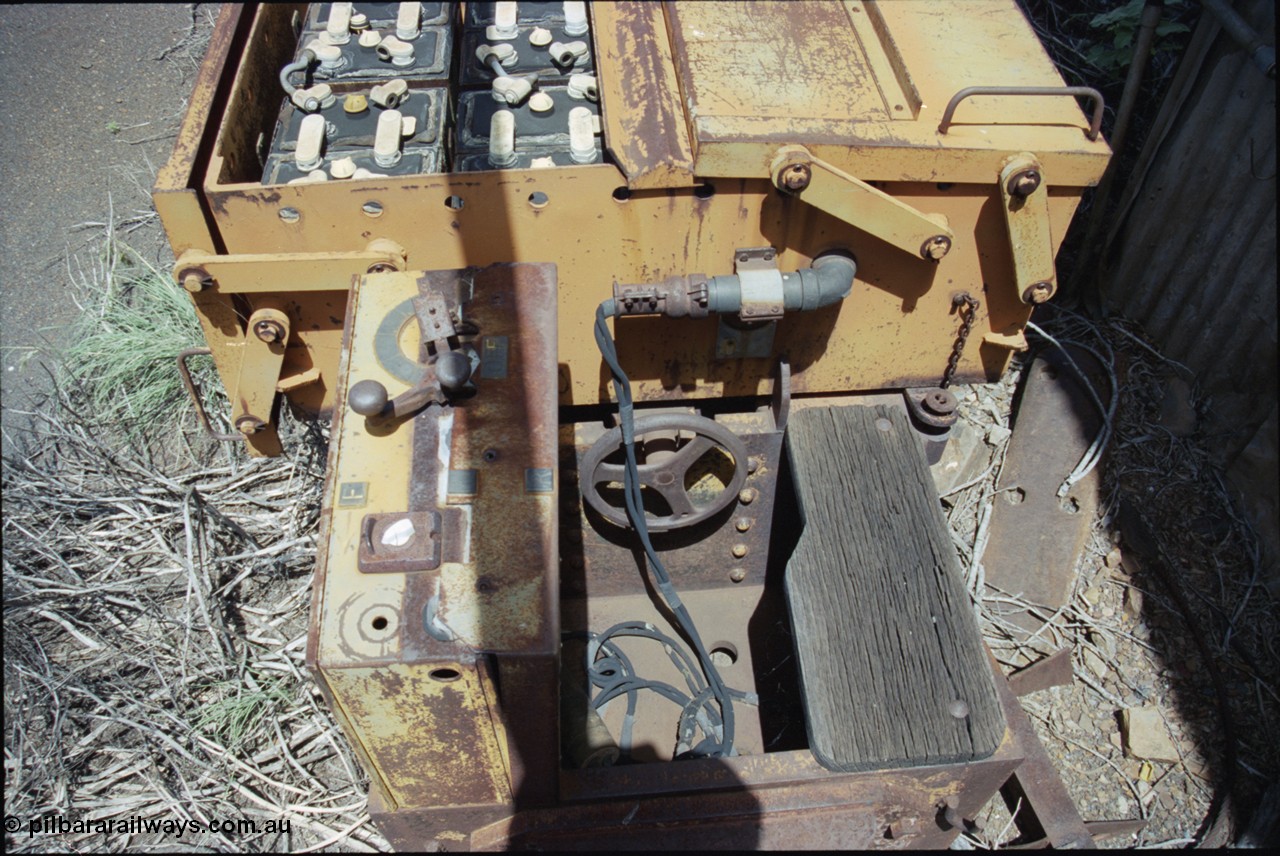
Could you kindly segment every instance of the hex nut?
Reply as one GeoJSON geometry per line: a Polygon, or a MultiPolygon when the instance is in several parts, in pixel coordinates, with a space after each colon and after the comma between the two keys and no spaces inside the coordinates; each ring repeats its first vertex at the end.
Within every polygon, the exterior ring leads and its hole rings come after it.
{"type": "Polygon", "coordinates": [[[184,289],[191,293],[197,293],[209,287],[213,284],[213,279],[203,272],[195,270],[188,270],[183,273],[182,282],[184,289]]]}
{"type": "Polygon", "coordinates": [[[1054,292],[1054,287],[1052,283],[1046,281],[1042,281],[1034,284],[1027,288],[1023,293],[1021,298],[1024,303],[1037,305],[1045,302],[1051,298],[1054,292]]]}
{"type": "Polygon", "coordinates": [[[783,171],[781,177],[783,186],[789,191],[799,191],[804,189],[810,184],[812,176],[811,167],[807,164],[793,164],[783,171]]]}
{"type": "Polygon", "coordinates": [[[263,420],[251,415],[246,415],[238,418],[235,422],[235,426],[236,430],[243,434],[247,435],[256,433],[262,430],[266,424],[263,420]]]}
{"type": "Polygon", "coordinates": [[[272,320],[262,320],[254,323],[254,334],[261,341],[270,344],[276,343],[282,341],[285,335],[285,331],[283,325],[276,321],[272,320]]]}
{"type": "Polygon", "coordinates": [[[932,237],[925,241],[921,248],[920,253],[923,258],[936,261],[940,260],[948,254],[952,245],[951,239],[944,235],[939,234],[932,237]]]}
{"type": "Polygon", "coordinates": [[[1042,180],[1041,173],[1036,168],[1026,168],[1014,173],[1007,181],[1006,188],[1010,195],[1021,198],[1025,198],[1035,192],[1039,187],[1042,180]]]}

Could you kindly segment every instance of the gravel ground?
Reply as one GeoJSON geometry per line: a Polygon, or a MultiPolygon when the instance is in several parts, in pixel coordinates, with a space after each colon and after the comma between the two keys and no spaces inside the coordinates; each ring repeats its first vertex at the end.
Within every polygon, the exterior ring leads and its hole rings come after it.
{"type": "MultiPolygon", "coordinates": [[[[1099,326],[1069,317],[1059,328],[1079,342],[1107,341],[1114,350],[1119,399],[1110,451],[1102,466],[1102,503],[1079,561],[1071,601],[1058,611],[1043,610],[1048,619],[1030,641],[1014,644],[995,616],[1009,607],[994,591],[986,590],[980,615],[989,646],[1010,670],[1063,648],[1071,652],[1075,681],[1023,697],[1023,705],[1085,820],[1146,819],[1140,835],[1107,839],[1102,846],[1181,846],[1205,839],[1225,844],[1248,823],[1261,791],[1280,774],[1280,703],[1275,684],[1280,665],[1275,647],[1277,616],[1274,599],[1260,582],[1256,536],[1234,511],[1219,474],[1209,463],[1207,442],[1195,435],[1194,396],[1187,400],[1183,384],[1131,325],[1115,320],[1099,326]],[[1124,711],[1147,711],[1152,722],[1132,740],[1122,720],[1124,711]],[[1211,835],[1215,794],[1232,795],[1211,835]],[[1157,539],[1158,564],[1149,559],[1151,535],[1157,539]],[[1161,746],[1143,746],[1140,737],[1148,732],[1161,746]],[[1216,679],[1222,680],[1225,720],[1216,679]],[[1140,520],[1131,508],[1141,498],[1140,520]]],[[[990,437],[977,466],[992,462],[993,472],[974,486],[949,498],[951,527],[961,545],[975,544],[983,501],[994,495],[1021,366],[1017,363],[1001,382],[958,389],[962,416],[977,437],[990,437]]],[[[983,834],[970,837],[985,846],[1009,841],[1008,810],[996,799],[985,812],[983,834]]]]}

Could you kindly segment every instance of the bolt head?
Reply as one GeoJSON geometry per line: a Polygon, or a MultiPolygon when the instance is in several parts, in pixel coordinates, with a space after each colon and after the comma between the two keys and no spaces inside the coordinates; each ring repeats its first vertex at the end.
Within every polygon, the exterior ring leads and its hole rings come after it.
{"type": "Polygon", "coordinates": [[[806,164],[794,164],[784,170],[782,174],[782,183],[787,190],[794,191],[802,190],[810,184],[812,175],[810,166],[806,164]]]}
{"type": "Polygon", "coordinates": [[[263,320],[255,323],[254,328],[254,334],[259,340],[269,344],[279,342],[284,338],[285,332],[283,326],[279,322],[271,320],[263,320]]]}
{"type": "Polygon", "coordinates": [[[188,270],[183,273],[182,282],[184,289],[191,293],[197,293],[212,285],[212,279],[202,271],[198,270],[188,270]]]}
{"type": "Polygon", "coordinates": [[[1023,292],[1022,301],[1025,303],[1038,305],[1048,301],[1052,296],[1054,292],[1054,287],[1052,283],[1046,281],[1036,283],[1029,287],[1023,292]]]}
{"type": "Polygon", "coordinates": [[[1019,171],[1010,177],[1006,186],[1009,193],[1020,198],[1024,198],[1035,192],[1041,184],[1042,179],[1040,171],[1031,167],[1019,171]]]}
{"type": "Polygon", "coordinates": [[[920,252],[923,258],[936,261],[940,260],[948,254],[952,245],[951,241],[947,236],[939,234],[930,238],[923,244],[920,252]]]}

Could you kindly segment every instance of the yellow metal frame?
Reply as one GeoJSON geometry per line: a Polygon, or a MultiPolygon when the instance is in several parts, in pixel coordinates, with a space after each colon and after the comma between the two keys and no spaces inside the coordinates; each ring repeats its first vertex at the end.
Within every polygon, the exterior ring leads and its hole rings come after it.
{"type": "MultiPolygon", "coordinates": [[[[1021,83],[1062,83],[1011,2],[966,2],[945,7],[915,3],[814,5],[843,15],[866,66],[900,70],[875,118],[753,117],[682,108],[680,86],[710,96],[726,85],[716,67],[696,64],[685,36],[712,10],[722,26],[794,14],[795,4],[713,4],[715,8],[644,3],[593,4],[606,147],[620,163],[265,187],[245,167],[262,122],[274,121],[275,100],[257,93],[291,47],[283,43],[291,7],[263,7],[239,23],[248,48],[229,82],[230,38],[213,45],[174,157],[157,186],[157,205],[177,251],[198,250],[224,274],[194,298],[220,373],[234,394],[248,315],[265,306],[290,313],[293,329],[280,375],[318,378],[287,393],[304,411],[331,411],[349,265],[326,261],[355,258],[380,237],[401,245],[407,269],[441,269],[522,259],[554,262],[559,270],[561,404],[594,403],[608,397],[605,377],[591,338],[592,309],[616,282],[645,282],[688,273],[731,274],[736,247],[773,245],[782,270],[800,268],[824,250],[850,249],[859,260],[859,278],[844,306],[780,321],[774,351],[790,355],[797,394],[930,385],[939,380],[958,328],[951,297],[964,290],[982,299],[974,342],[959,361],[957,380],[989,380],[1001,374],[1030,310],[1020,299],[1012,257],[988,249],[1008,242],[1005,224],[989,215],[1002,201],[999,176],[1007,157],[1031,149],[1055,183],[1043,191],[1055,250],[1084,187],[1099,178],[1109,153],[1104,142],[1084,139],[1082,113],[1071,99],[971,99],[948,135],[936,133],[937,115],[951,90],[1017,67],[1021,83]],[[860,228],[773,188],[770,166],[780,147],[797,143],[863,195],[894,211],[926,212],[955,235],[951,251],[937,263],[899,252],[909,229],[860,228]],[[251,269],[270,258],[299,272],[274,289],[251,269]],[[217,129],[199,122],[217,102],[228,105],[217,129]],[[898,94],[909,104],[909,120],[892,115],[898,94]],[[645,91],[645,110],[631,102],[636,88],[645,91]],[[664,146],[654,142],[657,121],[668,134],[664,146]],[[1018,114],[1018,126],[988,124],[1018,114]],[[291,223],[280,218],[285,208],[298,212],[291,223]]],[[[766,393],[765,361],[715,359],[715,321],[681,321],[678,337],[663,336],[650,319],[627,319],[618,326],[619,349],[641,401],[766,393]]],[[[769,64],[760,64],[761,79],[736,83],[749,94],[768,86],[769,64]]],[[[847,213],[857,197],[818,206],[847,213]]]]}

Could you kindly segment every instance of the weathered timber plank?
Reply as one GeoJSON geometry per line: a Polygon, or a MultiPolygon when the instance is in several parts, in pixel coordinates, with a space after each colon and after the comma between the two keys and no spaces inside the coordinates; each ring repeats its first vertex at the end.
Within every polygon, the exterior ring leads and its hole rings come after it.
{"type": "Polygon", "coordinates": [[[1005,723],[976,621],[926,463],[904,413],[889,407],[808,408],[793,414],[787,432],[787,447],[804,529],[786,570],[786,591],[795,634],[811,749],[822,765],[842,772],[962,762],[992,755],[1005,733],[1005,723]]]}

